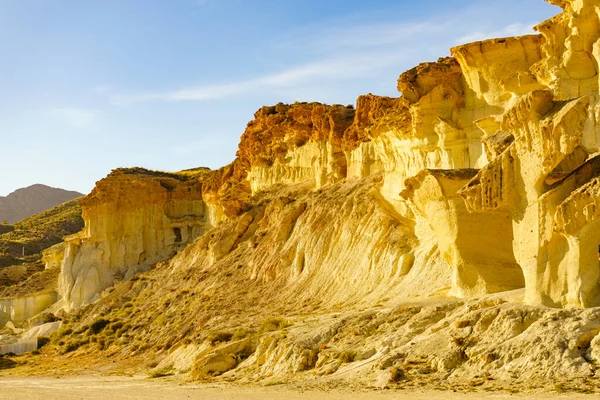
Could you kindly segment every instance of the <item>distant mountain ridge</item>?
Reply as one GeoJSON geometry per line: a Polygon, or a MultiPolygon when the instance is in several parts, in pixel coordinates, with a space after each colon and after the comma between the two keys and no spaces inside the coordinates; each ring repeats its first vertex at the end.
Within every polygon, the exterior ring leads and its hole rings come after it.
{"type": "Polygon", "coordinates": [[[28,217],[51,208],[83,195],[75,191],[69,191],[40,184],[34,184],[34,185],[17,190],[4,197],[0,195],[0,222],[5,221],[9,223],[16,223],[28,217]]]}

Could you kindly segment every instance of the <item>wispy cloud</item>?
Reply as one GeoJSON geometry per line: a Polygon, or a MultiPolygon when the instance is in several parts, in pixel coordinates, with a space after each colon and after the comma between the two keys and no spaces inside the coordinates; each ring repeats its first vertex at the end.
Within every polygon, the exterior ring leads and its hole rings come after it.
{"type": "Polygon", "coordinates": [[[307,51],[322,52],[334,52],[356,50],[386,46],[402,43],[413,38],[418,38],[422,41],[427,36],[441,33],[451,28],[454,21],[446,20],[431,20],[419,22],[390,23],[362,24],[364,25],[351,24],[344,26],[339,26],[310,29],[306,32],[290,32],[288,38],[275,45],[275,47],[289,47],[297,50],[302,49],[307,51]]]}
{"type": "Polygon", "coordinates": [[[111,97],[111,101],[115,104],[122,105],[151,101],[202,101],[220,99],[242,94],[258,90],[287,87],[313,82],[323,79],[345,79],[367,75],[378,69],[386,67],[397,63],[402,59],[402,55],[396,54],[364,54],[360,53],[309,63],[251,79],[229,83],[213,84],[194,86],[173,91],[116,95],[111,97]]]}
{"type": "Polygon", "coordinates": [[[171,90],[124,93],[116,93],[111,89],[109,98],[112,104],[124,106],[139,103],[159,101],[207,101],[228,98],[262,90],[291,89],[313,85],[317,85],[325,80],[332,81],[371,76],[379,70],[395,65],[406,59],[411,50],[399,51],[415,38],[442,33],[451,27],[451,21],[431,21],[415,23],[385,23],[357,24],[346,21],[345,25],[312,26],[290,31],[286,36],[273,43],[269,43],[270,53],[279,55],[279,60],[288,58],[297,60],[289,62],[289,67],[273,71],[243,80],[235,80],[218,83],[205,83],[171,90]]]}
{"type": "Polygon", "coordinates": [[[458,25],[465,18],[464,11],[427,21],[397,23],[381,22],[366,24],[356,24],[352,21],[324,26],[307,26],[291,31],[268,46],[267,54],[278,54],[276,61],[287,60],[290,67],[268,72],[242,80],[234,80],[217,83],[204,83],[159,91],[120,92],[108,91],[111,103],[122,106],[148,102],[158,102],[207,101],[234,97],[253,92],[284,89],[291,93],[309,86],[316,87],[321,83],[373,76],[389,67],[398,66],[398,73],[402,72],[401,64],[415,54],[424,62],[423,56],[431,52],[440,55],[454,44],[460,44],[492,37],[514,36],[532,33],[533,24],[512,24],[498,30],[469,32],[469,27],[458,25]],[[463,35],[453,43],[452,37],[449,33],[455,31],[463,35]],[[417,42],[422,44],[418,49],[413,46],[417,42]]]}
{"type": "Polygon", "coordinates": [[[103,94],[108,92],[111,91],[111,86],[107,85],[97,85],[93,87],[92,88],[92,92],[98,94],[103,94]]]}
{"type": "Polygon", "coordinates": [[[479,41],[494,38],[500,38],[514,36],[519,36],[537,33],[532,29],[537,23],[524,24],[522,23],[515,23],[507,26],[500,30],[488,31],[477,31],[461,37],[455,40],[455,44],[461,44],[479,41]]]}
{"type": "Polygon", "coordinates": [[[49,114],[55,119],[74,128],[86,130],[93,128],[97,118],[94,110],[66,107],[68,108],[56,108],[49,111],[49,114]]]}

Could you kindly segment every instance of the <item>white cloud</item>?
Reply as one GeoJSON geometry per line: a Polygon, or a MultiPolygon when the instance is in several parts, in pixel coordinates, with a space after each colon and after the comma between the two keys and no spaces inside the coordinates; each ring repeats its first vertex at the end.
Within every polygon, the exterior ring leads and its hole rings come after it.
{"type": "Polygon", "coordinates": [[[110,97],[111,103],[121,106],[154,101],[206,101],[233,97],[254,91],[283,88],[290,89],[308,84],[318,84],[320,79],[339,80],[358,77],[366,77],[383,68],[394,65],[407,58],[408,49],[402,52],[396,50],[405,47],[413,38],[425,36],[429,34],[439,34],[451,27],[451,21],[430,21],[426,22],[393,24],[389,23],[366,24],[360,25],[350,24],[333,28],[327,27],[305,27],[303,31],[292,31],[289,36],[272,45],[273,53],[278,54],[283,49],[289,49],[292,54],[306,52],[305,63],[293,65],[288,68],[241,81],[202,84],[161,92],[113,93],[110,97]]]}
{"type": "Polygon", "coordinates": [[[92,92],[96,93],[97,94],[103,94],[108,92],[111,91],[111,87],[108,85],[97,85],[92,88],[92,92]]]}
{"type": "Polygon", "coordinates": [[[307,32],[291,32],[289,38],[276,45],[276,47],[288,47],[296,50],[301,49],[320,52],[338,52],[342,50],[373,48],[391,45],[406,41],[412,38],[418,38],[422,41],[424,37],[434,34],[439,34],[452,28],[452,21],[448,20],[440,21],[431,20],[417,23],[381,23],[361,25],[352,24],[345,26],[317,28],[307,32]]]}
{"type": "Polygon", "coordinates": [[[125,93],[110,92],[110,103],[121,105],[158,101],[207,101],[234,97],[248,93],[285,88],[290,93],[310,86],[314,88],[327,81],[337,81],[376,76],[378,72],[393,66],[398,66],[398,74],[402,72],[405,60],[426,61],[430,53],[441,56],[453,45],[494,37],[516,36],[531,33],[534,24],[515,23],[498,30],[469,32],[469,27],[458,24],[466,18],[463,10],[454,14],[422,22],[356,24],[352,21],[324,26],[310,26],[291,31],[270,46],[270,53],[278,55],[272,62],[288,59],[305,61],[279,71],[272,71],[248,79],[195,85],[172,90],[125,93]],[[453,43],[452,31],[462,36],[453,43]]]}
{"type": "Polygon", "coordinates": [[[56,108],[49,111],[50,115],[57,120],[74,128],[87,130],[93,128],[96,121],[96,114],[94,110],[75,108],[56,108]]]}
{"type": "Polygon", "coordinates": [[[368,75],[379,69],[395,64],[402,60],[402,55],[396,54],[380,53],[376,54],[358,54],[343,56],[293,67],[282,71],[242,81],[228,83],[193,86],[173,91],[148,93],[112,95],[111,100],[114,104],[121,105],[152,101],[203,101],[219,99],[235,96],[253,91],[285,87],[290,87],[316,81],[320,79],[344,79],[368,75]]]}
{"type": "Polygon", "coordinates": [[[488,39],[495,38],[502,38],[514,36],[519,36],[537,33],[532,28],[538,23],[525,24],[517,23],[506,26],[502,29],[487,32],[477,31],[461,37],[455,40],[455,44],[464,44],[488,39]]]}

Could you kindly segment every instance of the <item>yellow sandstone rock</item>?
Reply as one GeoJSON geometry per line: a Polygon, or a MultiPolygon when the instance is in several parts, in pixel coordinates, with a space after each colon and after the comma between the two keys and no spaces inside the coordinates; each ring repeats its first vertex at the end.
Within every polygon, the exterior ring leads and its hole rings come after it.
{"type": "MultiPolygon", "coordinates": [[[[600,100],[598,69],[600,60],[600,2],[596,0],[551,0],[565,11],[537,27],[540,35],[488,40],[454,47],[451,57],[421,64],[398,77],[399,98],[361,95],[354,107],[313,103],[280,104],[259,109],[242,136],[235,161],[217,171],[199,170],[169,174],[138,169],[114,171],[83,202],[84,230],[45,252],[46,268],[60,268],[59,299],[48,311],[92,305],[64,317],[71,329],[55,347],[65,352],[81,346],[59,362],[78,362],[81,354],[108,357],[161,357],[153,374],[188,372],[197,379],[270,383],[310,380],[313,385],[340,382],[379,387],[430,384],[436,387],[535,388],[566,384],[578,390],[597,390],[600,358],[600,100]],[[90,337],[82,344],[79,332],[90,337]],[[94,335],[92,327],[106,329],[94,335]]],[[[0,303],[0,320],[9,316],[0,303]]]]}
{"type": "Polygon", "coordinates": [[[140,169],[114,171],[106,178],[98,183],[93,192],[84,199],[82,206],[85,224],[84,231],[66,238],[62,248],[52,248],[44,253],[48,269],[56,265],[56,255],[63,254],[59,279],[59,291],[67,311],[94,300],[106,288],[121,280],[130,278],[154,264],[171,256],[182,249],[195,238],[218,221],[211,220],[209,208],[202,199],[201,186],[197,180],[171,174],[152,172],[140,169]]]}
{"type": "Polygon", "coordinates": [[[523,275],[513,256],[512,247],[512,228],[510,215],[505,208],[488,212],[469,212],[458,192],[477,172],[476,170],[425,170],[406,181],[407,189],[401,194],[411,201],[420,218],[424,218],[435,233],[438,245],[446,262],[453,267],[451,296],[466,297],[521,288],[524,284],[523,275]]]}
{"type": "Polygon", "coordinates": [[[599,69],[600,55],[600,4],[595,0],[555,0],[565,11],[536,27],[540,34],[482,41],[452,48],[453,56],[418,65],[398,78],[399,99],[367,94],[358,98],[356,108],[315,103],[280,104],[259,109],[242,136],[236,158],[229,166],[195,176],[119,169],[101,182],[83,204],[84,230],[45,252],[47,268],[61,267],[59,288],[66,310],[97,299],[102,290],[186,248],[174,264],[174,269],[192,263],[208,267],[225,262],[235,252],[237,264],[249,266],[252,280],[286,280],[284,293],[299,298],[317,297],[331,304],[386,297],[440,294],[465,297],[525,287],[525,302],[558,307],[586,307],[600,304],[600,266],[598,258],[600,117],[599,69]],[[227,226],[204,234],[223,223],[227,226]]]}

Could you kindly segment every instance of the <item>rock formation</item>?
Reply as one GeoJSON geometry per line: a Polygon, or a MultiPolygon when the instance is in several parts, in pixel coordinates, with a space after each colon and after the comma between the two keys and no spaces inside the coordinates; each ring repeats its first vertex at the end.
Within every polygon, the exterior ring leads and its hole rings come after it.
{"type": "Polygon", "coordinates": [[[432,373],[459,378],[484,370],[505,380],[516,373],[526,377],[582,376],[596,369],[600,345],[597,311],[584,308],[600,305],[600,98],[598,74],[600,59],[600,5],[597,0],[551,0],[565,11],[536,27],[541,34],[489,40],[454,47],[450,57],[419,65],[398,77],[399,98],[362,95],[354,107],[313,103],[280,104],[259,109],[242,136],[235,161],[216,171],[202,170],[166,173],[135,169],[113,171],[83,202],[84,230],[45,252],[46,268],[59,268],[59,301],[51,310],[72,310],[92,302],[64,320],[82,330],[107,329],[93,341],[64,346],[67,352],[82,346],[112,353],[176,348],[162,364],[177,365],[203,380],[224,372],[228,379],[288,376],[310,370],[319,375],[337,374],[341,378],[366,370],[370,376],[395,368],[407,374],[432,373]],[[276,332],[287,328],[285,319],[269,319],[259,327],[255,321],[271,314],[293,315],[298,322],[290,337],[276,332]],[[252,334],[224,333],[217,330],[247,327],[252,334]],[[530,355],[521,350],[540,342],[543,349],[530,355]],[[332,351],[328,347],[354,346],[354,353],[332,351]],[[131,336],[122,336],[123,319],[132,330],[131,336]],[[354,370],[343,364],[356,361],[354,370]],[[211,339],[208,330],[220,332],[211,339]]]}
{"type": "Polygon", "coordinates": [[[65,242],[44,252],[46,268],[61,267],[58,286],[64,309],[69,310],[91,301],[104,289],[123,279],[128,279],[159,261],[166,259],[182,249],[214,223],[209,208],[202,199],[202,186],[195,175],[190,176],[153,172],[141,169],[122,169],[114,171],[106,178],[98,183],[95,189],[82,201],[82,214],[85,224],[83,231],[65,238],[65,242]]]}
{"type": "Polygon", "coordinates": [[[540,47],[542,58],[530,67],[530,71],[542,87],[524,94],[497,119],[501,122],[498,135],[511,138],[467,186],[461,193],[471,209],[484,212],[504,208],[509,209],[513,219],[514,254],[525,275],[527,303],[555,306],[575,306],[586,307],[600,304],[600,291],[599,239],[594,197],[598,162],[595,157],[600,149],[600,132],[597,127],[598,91],[598,61],[593,52],[600,39],[600,29],[595,1],[568,1],[559,3],[566,11],[537,27],[546,41],[540,47]]]}
{"type": "MultiPolygon", "coordinates": [[[[212,263],[225,256],[258,220],[251,208],[252,198],[275,185],[309,184],[315,190],[346,180],[367,179],[373,187],[373,209],[351,223],[343,216],[349,200],[337,205],[336,215],[315,217],[317,224],[308,231],[313,206],[301,205],[280,221],[277,230],[293,230],[277,239],[269,251],[272,261],[253,261],[258,271],[271,264],[276,272],[291,268],[300,277],[304,271],[322,270],[360,282],[362,265],[372,271],[421,269],[435,259],[453,272],[439,275],[430,285],[442,288],[450,281],[450,295],[464,297],[525,287],[527,303],[557,306],[588,306],[600,304],[600,269],[598,265],[596,227],[597,163],[593,156],[599,150],[600,134],[597,125],[599,23],[593,0],[560,2],[566,11],[537,27],[541,34],[471,43],[452,48],[453,57],[419,65],[398,78],[399,98],[361,96],[354,108],[313,103],[280,104],[259,109],[242,136],[234,163],[190,180],[142,171],[117,171],[105,178],[84,202],[85,229],[45,255],[49,267],[61,264],[60,289],[67,310],[93,300],[103,289],[162,260],[211,228],[240,215],[242,219],[230,237],[209,246],[212,263]],[[345,267],[342,255],[332,256],[339,244],[351,255],[353,248],[344,239],[358,234],[352,224],[357,224],[374,239],[380,235],[368,230],[377,213],[391,215],[401,229],[401,241],[410,245],[386,249],[387,238],[362,243],[352,266],[345,267]],[[347,225],[349,236],[334,236],[324,241],[328,227],[324,220],[335,221],[336,231],[347,225]],[[321,236],[319,243],[307,241],[307,237],[321,236]],[[392,252],[384,259],[373,254],[392,252]]],[[[363,215],[356,209],[347,217],[363,215]]]]}

